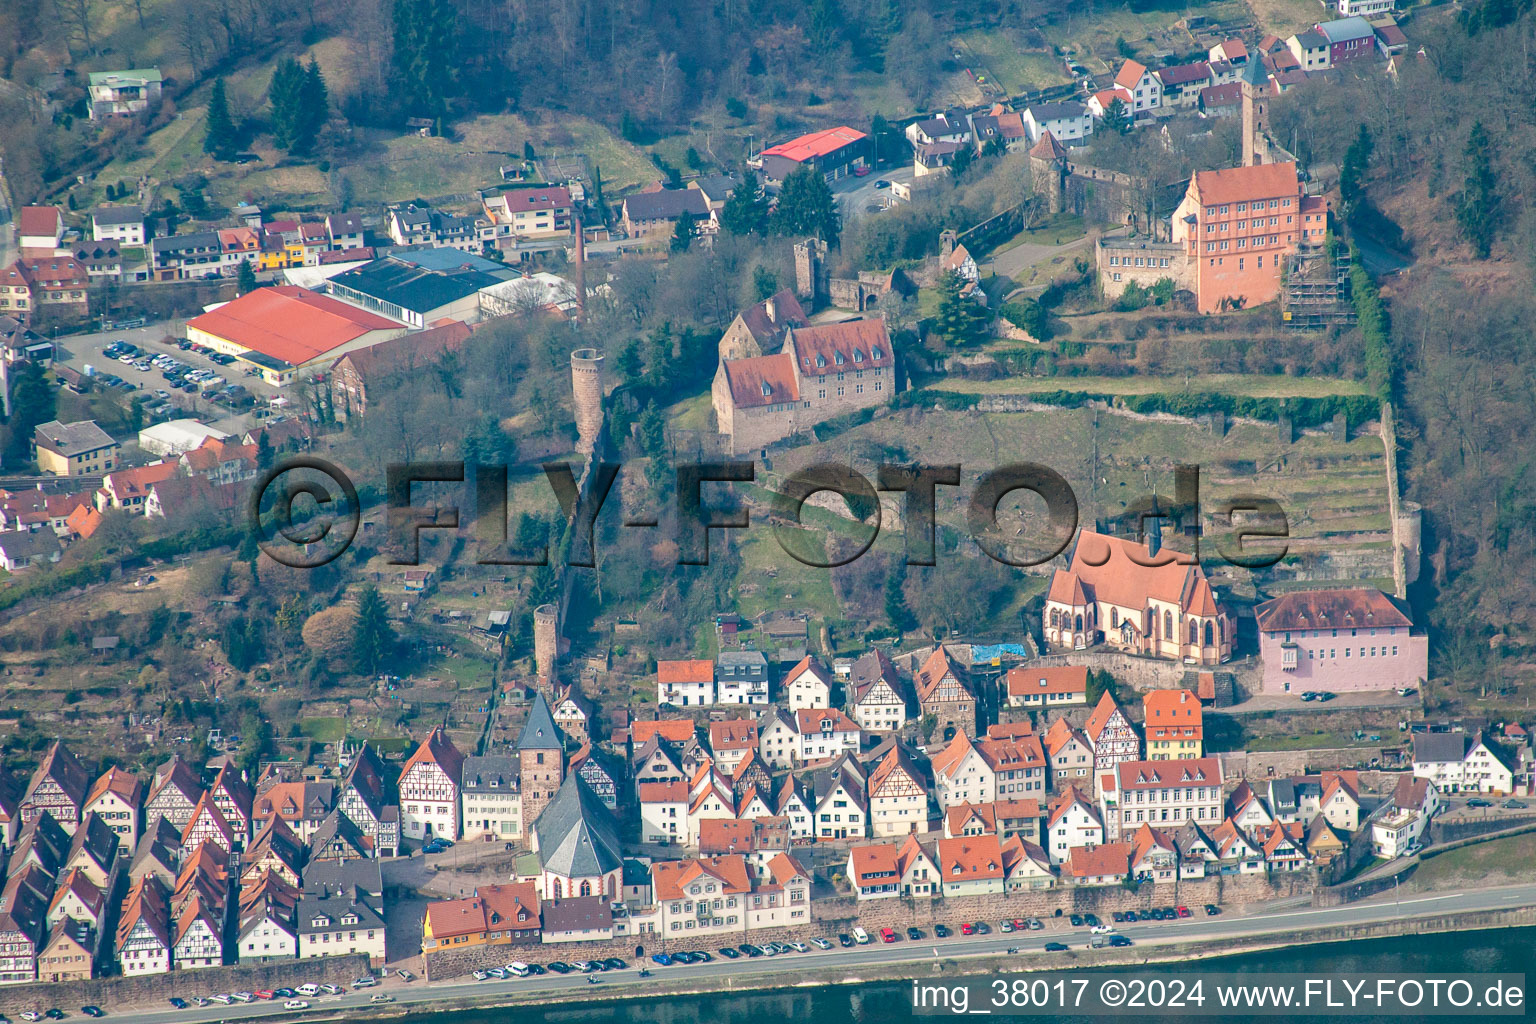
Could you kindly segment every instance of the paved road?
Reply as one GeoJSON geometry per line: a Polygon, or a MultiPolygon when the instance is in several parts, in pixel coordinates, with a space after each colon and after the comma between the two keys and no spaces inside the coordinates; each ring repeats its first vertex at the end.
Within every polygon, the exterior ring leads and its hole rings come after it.
{"type": "Polygon", "coordinates": [[[856,220],[897,202],[888,188],[877,188],[877,182],[898,183],[910,183],[913,178],[913,167],[909,164],[882,170],[863,177],[848,176],[840,179],[832,185],[831,189],[845,220],[856,220]]]}
{"type": "MultiPolygon", "coordinates": [[[[1396,899],[1388,898],[1330,908],[1281,909],[1267,913],[1207,917],[1196,907],[1196,917],[1173,922],[1150,922],[1121,926],[1120,930],[1141,948],[1191,940],[1237,939],[1288,930],[1430,916],[1455,911],[1472,911],[1536,905],[1536,884],[1396,899]]],[[[1052,919],[1046,931],[1008,934],[993,933],[987,936],[910,941],[767,958],[663,968],[648,964],[656,977],[686,979],[714,976],[724,972],[747,980],[782,971],[804,969],[854,971],[861,967],[931,959],[998,955],[1015,946],[1033,967],[1051,963],[1043,943],[1058,940],[1081,950],[1088,942],[1087,929],[1067,927],[1061,919],[1052,919]]],[[[649,984],[637,976],[638,962],[625,971],[604,973],[596,986],[580,975],[555,975],[503,981],[400,984],[392,981],[382,988],[310,1000],[314,1011],[334,1011],[368,1005],[371,993],[392,993],[398,1006],[418,1005],[459,997],[490,994],[500,989],[564,993],[579,998],[590,990],[649,984]]],[[[112,1019],[136,1024],[164,1024],[169,1021],[197,1024],[294,1015],[271,1002],[228,1006],[213,1005],[178,1012],[156,1008],[112,1014],[112,1019]]],[[[200,987],[193,974],[184,981],[188,995],[200,987]]]]}
{"type": "Polygon", "coordinates": [[[1015,246],[997,255],[983,264],[982,271],[984,275],[990,272],[1004,277],[1013,278],[1025,269],[1053,256],[1063,254],[1084,248],[1089,243],[1089,236],[1085,236],[1061,245],[1050,245],[1026,242],[1015,246]]]}

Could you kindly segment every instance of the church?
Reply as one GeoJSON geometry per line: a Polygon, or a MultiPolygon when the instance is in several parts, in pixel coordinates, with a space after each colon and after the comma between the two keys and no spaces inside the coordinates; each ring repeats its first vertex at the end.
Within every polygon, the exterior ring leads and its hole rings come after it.
{"type": "Polygon", "coordinates": [[[1230,660],[1236,625],[1229,611],[1216,600],[1214,591],[1195,559],[1160,547],[1159,529],[1148,529],[1146,544],[1085,530],[1080,533],[1069,568],[1055,571],[1041,616],[1045,641],[1052,650],[1083,650],[1101,643],[1125,652],[1204,665],[1217,665],[1230,660]]]}

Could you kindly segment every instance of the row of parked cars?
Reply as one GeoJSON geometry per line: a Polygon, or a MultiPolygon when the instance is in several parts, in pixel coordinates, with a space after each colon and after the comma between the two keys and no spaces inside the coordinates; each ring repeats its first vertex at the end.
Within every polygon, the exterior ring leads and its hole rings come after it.
{"type": "MultiPolygon", "coordinates": [[[[190,1007],[205,1007],[211,1003],[226,1005],[283,1000],[286,1009],[306,1009],[309,1005],[305,999],[323,996],[338,996],[347,992],[343,986],[331,983],[323,984],[307,983],[293,988],[285,987],[228,993],[220,993],[205,997],[199,996],[188,998],[172,997],[168,1000],[173,1009],[186,1009],[190,1007]]],[[[375,987],[380,983],[372,975],[365,975],[354,980],[350,986],[355,992],[375,987]]],[[[408,982],[415,978],[411,972],[404,969],[396,971],[397,976],[408,982]]],[[[383,993],[372,996],[374,1002],[393,1002],[393,997],[383,993]]]]}

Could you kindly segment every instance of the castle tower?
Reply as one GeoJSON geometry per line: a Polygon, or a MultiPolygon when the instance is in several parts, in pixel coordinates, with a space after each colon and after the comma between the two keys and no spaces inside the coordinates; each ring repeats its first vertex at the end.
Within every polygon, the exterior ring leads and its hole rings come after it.
{"type": "Polygon", "coordinates": [[[1243,134],[1243,166],[1253,166],[1270,162],[1268,101],[1270,96],[1268,76],[1258,55],[1254,53],[1245,67],[1241,81],[1243,134]]]}
{"type": "Polygon", "coordinates": [[[827,244],[819,238],[806,238],[794,244],[794,261],[797,297],[812,304],[825,292],[824,278],[826,273],[824,264],[827,251],[827,244]]]}
{"type": "Polygon", "coordinates": [[[584,348],[571,352],[571,366],[573,397],[578,434],[577,451],[590,456],[594,450],[603,424],[603,381],[604,355],[596,349],[584,348]]]}
{"type": "Polygon", "coordinates": [[[947,259],[954,251],[958,243],[958,234],[953,228],[941,230],[940,237],[940,255],[941,259],[947,259]]]}
{"type": "Polygon", "coordinates": [[[559,651],[559,609],[555,603],[538,606],[533,612],[534,652],[535,667],[541,690],[552,689],[556,673],[556,663],[559,651]]]}
{"type": "Polygon", "coordinates": [[[519,761],[519,780],[521,800],[522,834],[526,841],[531,835],[533,824],[564,781],[564,750],[562,736],[554,722],[544,694],[540,691],[536,696],[515,745],[519,761]]]}
{"type": "Polygon", "coordinates": [[[1061,213],[1064,208],[1064,180],[1066,173],[1066,152],[1049,130],[1043,132],[1028,154],[1031,171],[1031,182],[1034,193],[1043,200],[1048,211],[1053,214],[1061,213]]]}

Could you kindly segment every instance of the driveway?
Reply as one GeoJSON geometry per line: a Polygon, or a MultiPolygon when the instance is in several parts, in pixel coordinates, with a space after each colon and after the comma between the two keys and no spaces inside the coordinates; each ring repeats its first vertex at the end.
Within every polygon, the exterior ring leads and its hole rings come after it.
{"type": "Polygon", "coordinates": [[[981,265],[982,277],[990,273],[1012,279],[1028,268],[1055,256],[1079,250],[1088,246],[1090,238],[1087,234],[1080,238],[1060,245],[1023,242],[996,255],[981,265]]]}

